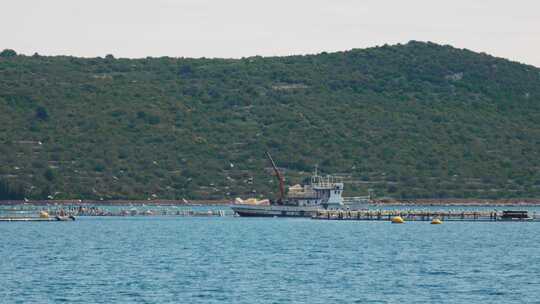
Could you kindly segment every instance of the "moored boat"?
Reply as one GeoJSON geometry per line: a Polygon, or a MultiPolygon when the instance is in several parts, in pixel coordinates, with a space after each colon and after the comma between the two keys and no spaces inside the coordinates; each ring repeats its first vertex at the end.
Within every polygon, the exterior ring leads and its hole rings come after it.
{"type": "Polygon", "coordinates": [[[266,217],[310,217],[316,214],[317,210],[323,209],[330,210],[337,210],[346,208],[342,195],[344,188],[344,184],[339,178],[329,175],[321,176],[315,171],[308,184],[289,187],[287,196],[285,196],[284,183],[284,179],[282,174],[277,167],[269,153],[267,152],[267,156],[271,163],[274,171],[279,183],[280,196],[276,201],[272,200],[267,204],[249,204],[241,202],[230,206],[239,216],[266,217]]]}

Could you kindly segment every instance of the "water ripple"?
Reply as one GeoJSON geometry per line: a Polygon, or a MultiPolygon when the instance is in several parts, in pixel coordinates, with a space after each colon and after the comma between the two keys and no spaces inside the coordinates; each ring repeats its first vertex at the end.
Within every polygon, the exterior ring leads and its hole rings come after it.
{"type": "Polygon", "coordinates": [[[148,218],[83,218],[71,223],[54,223],[34,225],[27,223],[0,223],[0,298],[2,303],[36,303],[57,302],[80,303],[297,303],[392,303],[408,301],[415,303],[468,303],[472,302],[495,303],[527,303],[529,299],[540,299],[540,246],[539,223],[449,223],[436,227],[423,223],[408,223],[404,225],[393,225],[383,222],[333,222],[304,219],[188,218],[148,218]]]}

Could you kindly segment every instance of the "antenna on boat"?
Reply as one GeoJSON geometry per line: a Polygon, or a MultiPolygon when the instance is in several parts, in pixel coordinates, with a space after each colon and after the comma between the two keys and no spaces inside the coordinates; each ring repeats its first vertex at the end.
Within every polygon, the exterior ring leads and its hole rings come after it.
{"type": "Polygon", "coordinates": [[[280,171],[278,169],[276,165],[269,152],[267,151],[266,150],[266,155],[270,161],[274,171],[276,177],[277,177],[279,184],[280,196],[278,202],[279,203],[281,204],[283,200],[285,195],[284,184],[284,178],[280,171]]]}

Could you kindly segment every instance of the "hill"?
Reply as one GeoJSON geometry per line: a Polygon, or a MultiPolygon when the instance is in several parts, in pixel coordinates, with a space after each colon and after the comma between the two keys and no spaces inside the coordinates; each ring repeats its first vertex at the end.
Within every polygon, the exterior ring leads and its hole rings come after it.
{"type": "Polygon", "coordinates": [[[377,194],[399,198],[444,197],[540,197],[540,69],[479,53],[436,44],[411,41],[407,44],[301,56],[230,59],[149,58],[141,59],[92,58],[25,56],[6,49],[0,55],[0,187],[3,197],[58,198],[170,198],[224,198],[242,195],[265,195],[277,189],[263,152],[268,149],[285,172],[289,184],[301,182],[317,166],[325,173],[340,173],[348,183],[346,195],[364,194],[371,187],[377,194]]]}

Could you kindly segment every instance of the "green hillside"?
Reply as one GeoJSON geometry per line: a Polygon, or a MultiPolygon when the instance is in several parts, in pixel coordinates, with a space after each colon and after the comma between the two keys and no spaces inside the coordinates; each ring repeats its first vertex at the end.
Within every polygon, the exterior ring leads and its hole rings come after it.
{"type": "Polygon", "coordinates": [[[19,196],[34,198],[139,198],[219,198],[276,193],[276,186],[264,155],[268,149],[280,167],[284,168],[288,184],[301,182],[317,164],[323,173],[340,173],[348,183],[345,195],[362,195],[371,187],[379,196],[386,195],[398,198],[423,197],[540,197],[540,69],[479,53],[431,43],[411,42],[407,44],[304,56],[231,59],[195,59],[173,58],[117,59],[110,55],[102,58],[23,56],[5,49],[0,55],[0,194],[3,198],[19,196]]]}

